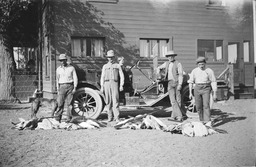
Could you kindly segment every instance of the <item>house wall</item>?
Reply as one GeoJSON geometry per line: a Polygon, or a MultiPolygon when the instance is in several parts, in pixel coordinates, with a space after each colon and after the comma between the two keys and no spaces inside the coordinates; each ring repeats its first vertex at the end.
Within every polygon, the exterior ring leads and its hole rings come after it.
{"type": "MultiPolygon", "coordinates": [[[[51,30],[51,42],[53,49],[51,50],[52,62],[53,60],[51,80],[47,82],[44,80],[44,89],[53,91],[55,84],[55,70],[58,65],[57,56],[61,53],[67,53],[70,57],[70,62],[73,62],[80,67],[85,66],[91,68],[101,69],[105,58],[99,58],[93,59],[94,63],[88,58],[71,58],[71,36],[94,36],[106,38],[106,45],[105,50],[114,49],[117,55],[124,55],[131,64],[135,63],[134,59],[139,59],[139,38],[167,38],[173,40],[172,47],[178,55],[177,58],[183,65],[185,71],[189,72],[196,66],[195,61],[197,57],[197,39],[204,39],[223,40],[224,48],[223,52],[224,62],[216,62],[208,63],[209,67],[214,69],[216,77],[225,69],[228,62],[227,53],[228,42],[238,42],[242,46],[244,41],[250,41],[250,62],[243,64],[246,76],[241,75],[239,79],[247,80],[244,82],[250,85],[254,83],[251,71],[254,59],[253,54],[252,17],[242,17],[245,15],[250,16],[252,12],[252,1],[248,0],[242,0],[235,5],[231,3],[234,1],[227,1],[225,8],[211,8],[207,7],[207,0],[168,0],[164,1],[146,0],[121,0],[116,3],[100,3],[90,2],[83,6],[78,2],[71,4],[64,0],[62,1],[51,1],[52,7],[51,11],[54,13],[53,22],[53,26],[51,30]],[[97,64],[99,62],[103,63],[97,64]]],[[[83,3],[87,2],[84,0],[79,0],[83,3]]],[[[239,49],[241,53],[243,49],[239,49]]]]}
{"type": "MultiPolygon", "coordinates": [[[[173,49],[179,54],[177,58],[183,64],[186,71],[189,72],[195,67],[195,60],[197,56],[197,39],[219,39],[224,40],[224,48],[227,49],[227,41],[234,41],[243,42],[243,40],[248,40],[252,42],[252,22],[242,23],[236,15],[239,11],[235,11],[239,7],[226,3],[228,9],[211,9],[206,7],[207,0],[176,0],[164,1],[142,0],[138,1],[134,0],[127,0],[125,1],[120,1],[116,4],[95,3],[91,3],[104,13],[103,18],[111,23],[124,34],[127,42],[132,45],[139,45],[139,38],[167,38],[165,37],[173,38],[173,49]]],[[[219,67],[224,64],[215,63],[211,66],[217,66],[217,74],[220,72],[219,67]]],[[[227,50],[224,51],[225,58],[227,62],[227,50]]],[[[246,3],[250,3],[250,1],[246,1],[246,3]]],[[[221,69],[225,69],[224,65],[221,69]]]]}

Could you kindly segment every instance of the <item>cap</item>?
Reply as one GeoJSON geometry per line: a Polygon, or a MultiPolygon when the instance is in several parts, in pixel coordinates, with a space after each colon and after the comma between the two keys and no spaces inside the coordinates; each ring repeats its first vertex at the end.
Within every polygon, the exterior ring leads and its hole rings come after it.
{"type": "Polygon", "coordinates": [[[59,60],[63,60],[67,59],[67,58],[66,54],[60,54],[59,59],[59,60]]]}
{"type": "Polygon", "coordinates": [[[206,62],[206,61],[205,57],[198,57],[196,60],[196,62],[197,64],[201,62],[207,63],[206,62]]]}

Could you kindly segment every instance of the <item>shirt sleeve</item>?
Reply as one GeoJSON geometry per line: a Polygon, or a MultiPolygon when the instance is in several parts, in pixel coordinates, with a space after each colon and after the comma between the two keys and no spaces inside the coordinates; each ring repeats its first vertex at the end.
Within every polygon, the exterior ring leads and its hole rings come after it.
{"type": "Polygon", "coordinates": [[[194,72],[195,74],[195,69],[193,70],[192,71],[189,75],[189,79],[188,82],[189,84],[193,84],[195,81],[194,72]]]}
{"type": "Polygon", "coordinates": [[[101,77],[100,82],[102,88],[104,83],[105,69],[105,64],[102,69],[101,77]]]}
{"type": "Polygon", "coordinates": [[[178,84],[181,85],[182,85],[183,81],[183,69],[181,63],[180,63],[177,65],[178,69],[178,84]]]}
{"type": "Polygon", "coordinates": [[[124,84],[124,74],[122,69],[120,65],[118,65],[119,69],[120,82],[120,86],[123,86],[124,84]]]}
{"type": "Polygon", "coordinates": [[[74,88],[76,88],[78,84],[78,79],[75,68],[73,66],[73,76],[74,84],[74,88]]]}
{"type": "Polygon", "coordinates": [[[57,68],[56,73],[56,83],[57,91],[59,88],[59,74],[58,69],[60,68],[57,68]]]}

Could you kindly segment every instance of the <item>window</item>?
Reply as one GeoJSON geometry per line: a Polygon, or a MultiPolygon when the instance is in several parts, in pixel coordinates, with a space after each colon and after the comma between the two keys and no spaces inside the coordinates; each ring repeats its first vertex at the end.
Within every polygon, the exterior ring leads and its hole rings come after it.
{"type": "Polygon", "coordinates": [[[208,2],[208,6],[212,6],[215,7],[213,6],[217,7],[220,6],[218,7],[225,6],[226,2],[225,4],[225,0],[209,0],[208,2]]]}
{"type": "Polygon", "coordinates": [[[239,52],[239,43],[237,42],[231,42],[229,43],[228,44],[228,62],[234,64],[234,67],[238,68],[238,62],[237,60],[239,52]]]}
{"type": "Polygon", "coordinates": [[[249,55],[250,51],[250,48],[249,50],[250,43],[247,41],[246,40],[243,44],[243,47],[245,48],[243,48],[244,62],[250,62],[250,53],[249,55]]]}
{"type": "Polygon", "coordinates": [[[24,72],[31,74],[33,74],[37,72],[37,61],[36,52],[35,48],[21,47],[14,47],[13,50],[14,60],[16,65],[16,69],[20,71],[24,70],[24,72]]]}
{"type": "Polygon", "coordinates": [[[89,38],[73,38],[72,41],[72,57],[103,57],[104,45],[104,38],[91,38],[87,37],[89,38]]]}
{"type": "Polygon", "coordinates": [[[221,40],[207,40],[199,39],[198,42],[197,46],[199,47],[197,49],[198,53],[198,57],[205,57],[208,62],[216,62],[223,61],[223,41],[221,40]]]}
{"type": "Polygon", "coordinates": [[[167,50],[170,50],[170,40],[168,39],[140,39],[140,57],[145,57],[152,58],[156,56],[161,57],[165,57],[165,52],[166,54],[167,50]]]}

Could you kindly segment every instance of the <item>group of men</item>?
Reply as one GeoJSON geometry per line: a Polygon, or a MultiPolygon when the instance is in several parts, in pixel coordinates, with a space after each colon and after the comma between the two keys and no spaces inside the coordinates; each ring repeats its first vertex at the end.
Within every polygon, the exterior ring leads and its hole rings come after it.
{"type": "MultiPolygon", "coordinates": [[[[213,98],[215,101],[217,88],[216,79],[213,70],[209,68],[206,68],[206,59],[203,57],[199,57],[196,61],[198,67],[192,70],[189,81],[189,99],[195,98],[196,108],[199,115],[199,120],[205,124],[211,127],[210,98],[212,91],[213,93],[213,98]],[[194,94],[192,91],[194,88],[194,94]]],[[[108,50],[106,57],[108,61],[103,67],[100,81],[101,89],[105,97],[106,108],[109,122],[114,120],[118,122],[119,120],[119,92],[123,91],[124,87],[124,74],[122,69],[123,61],[123,57],[120,58],[120,64],[115,61],[115,55],[113,50],[108,50]]],[[[168,81],[168,89],[170,101],[173,109],[171,117],[169,120],[181,122],[187,118],[186,113],[181,107],[181,90],[183,82],[183,68],[181,63],[174,58],[178,55],[173,51],[168,51],[165,55],[168,59],[168,61],[164,63],[156,69],[159,74],[161,70],[165,70],[163,79],[168,81]]],[[[70,121],[71,117],[72,101],[72,96],[76,89],[78,81],[75,68],[67,63],[67,57],[64,53],[59,56],[59,60],[62,64],[58,67],[56,72],[58,97],[57,96],[58,107],[56,111],[56,119],[60,122],[64,106],[65,98],[68,104],[67,121],[70,121]]]]}

